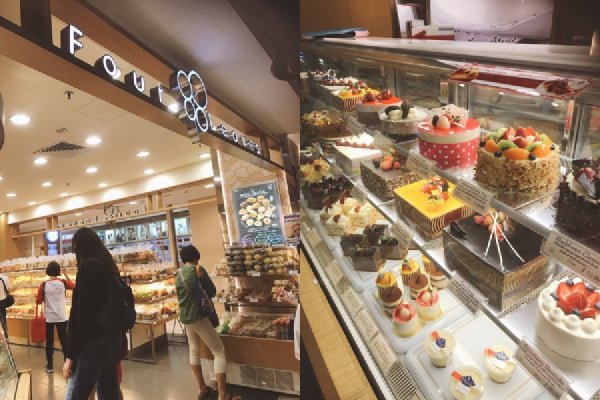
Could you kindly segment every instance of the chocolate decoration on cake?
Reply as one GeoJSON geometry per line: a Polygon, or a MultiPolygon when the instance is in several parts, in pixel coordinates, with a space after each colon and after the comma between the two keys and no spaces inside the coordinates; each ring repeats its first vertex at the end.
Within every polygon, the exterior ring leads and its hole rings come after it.
{"type": "Polygon", "coordinates": [[[406,119],[407,118],[411,107],[409,103],[407,102],[403,102],[401,105],[402,115],[402,119],[406,119]]]}
{"type": "Polygon", "coordinates": [[[397,110],[401,110],[401,107],[393,105],[385,108],[384,112],[387,114],[388,114],[392,111],[397,110]]]}

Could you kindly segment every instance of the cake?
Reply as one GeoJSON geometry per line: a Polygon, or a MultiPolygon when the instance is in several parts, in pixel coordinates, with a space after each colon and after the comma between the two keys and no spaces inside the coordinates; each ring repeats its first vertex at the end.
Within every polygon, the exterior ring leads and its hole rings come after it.
{"type": "Polygon", "coordinates": [[[415,300],[420,292],[425,289],[429,286],[429,277],[425,274],[421,273],[417,273],[412,276],[408,281],[408,285],[410,289],[410,295],[413,300],[415,300]]]}
{"type": "Polygon", "coordinates": [[[392,321],[396,334],[402,337],[409,337],[414,335],[421,327],[419,318],[418,318],[416,310],[414,306],[408,303],[404,303],[397,306],[392,313],[392,321]]]}
{"type": "Polygon", "coordinates": [[[419,317],[424,320],[431,321],[439,318],[442,313],[442,309],[440,303],[440,298],[436,288],[432,288],[431,286],[419,292],[416,298],[416,306],[419,317]]]}
{"type": "Polygon", "coordinates": [[[396,207],[399,214],[403,214],[416,223],[417,229],[426,239],[430,240],[441,235],[443,229],[453,221],[463,218],[472,214],[473,210],[452,195],[454,189],[454,185],[444,179],[437,177],[433,177],[428,180],[422,180],[399,188],[394,191],[396,200],[396,207]]]}
{"type": "Polygon", "coordinates": [[[418,263],[413,259],[405,259],[402,263],[400,271],[401,272],[402,280],[404,285],[408,285],[410,280],[419,273],[420,268],[418,263]]]}
{"type": "Polygon", "coordinates": [[[325,224],[328,235],[333,236],[342,236],[346,234],[351,233],[352,229],[352,225],[350,219],[345,215],[341,214],[337,214],[329,218],[325,224]]]}
{"type": "Polygon", "coordinates": [[[369,203],[362,205],[358,204],[349,211],[347,215],[351,220],[354,227],[364,227],[370,224],[375,222],[373,208],[369,203]]]}
{"type": "Polygon", "coordinates": [[[457,369],[451,373],[450,388],[452,395],[458,400],[477,400],[482,397],[484,390],[484,379],[482,373],[476,368],[468,366],[464,366],[457,369]]]}
{"type": "Polygon", "coordinates": [[[448,277],[441,271],[426,257],[422,256],[423,263],[425,271],[428,275],[432,286],[438,289],[443,289],[447,287],[449,283],[448,277]]]}
{"type": "Polygon", "coordinates": [[[451,358],[456,344],[454,337],[450,332],[443,330],[438,331],[432,331],[431,334],[426,337],[424,345],[426,353],[427,353],[434,366],[442,368],[446,366],[451,358]]]}
{"type": "Polygon", "coordinates": [[[372,246],[377,246],[381,237],[387,232],[388,226],[384,224],[372,224],[365,227],[364,231],[365,239],[365,244],[372,246]]]}
{"type": "Polygon", "coordinates": [[[477,152],[477,163],[475,169],[475,179],[484,186],[497,191],[520,192],[534,192],[552,190],[558,186],[560,174],[560,152],[558,146],[551,141],[548,136],[537,132],[531,127],[515,129],[511,127],[501,129],[487,134],[480,143],[477,152]]]}
{"type": "Polygon", "coordinates": [[[559,226],[587,242],[600,245],[600,159],[595,160],[573,160],[573,172],[569,174],[564,182],[560,183],[559,188],[559,197],[557,203],[556,221],[559,226]]]}
{"type": "Polygon", "coordinates": [[[326,223],[328,219],[335,215],[342,214],[343,212],[342,208],[338,205],[334,205],[328,204],[330,205],[327,205],[321,210],[319,214],[320,220],[322,223],[326,223]]]}
{"type": "Polygon", "coordinates": [[[466,218],[454,223],[444,231],[443,242],[446,263],[450,269],[458,271],[487,297],[491,306],[503,310],[518,302],[521,298],[544,283],[547,275],[547,257],[540,254],[543,238],[529,228],[508,219],[503,213],[490,209],[486,216],[478,215],[466,218]]]}
{"type": "Polygon", "coordinates": [[[562,280],[553,282],[547,288],[543,290],[538,298],[538,304],[535,325],[535,333],[549,349],[567,358],[580,361],[598,361],[600,357],[600,290],[578,278],[574,279],[567,278],[562,280]]]}
{"type": "Polygon", "coordinates": [[[358,205],[360,205],[359,201],[351,197],[342,196],[338,201],[334,203],[334,206],[340,207],[342,210],[343,214],[348,214],[352,209],[358,205]]]}
{"type": "Polygon", "coordinates": [[[488,347],[484,351],[484,363],[490,379],[497,383],[506,383],[512,376],[516,368],[516,362],[513,356],[512,350],[506,346],[501,344],[498,344],[488,347]]]}
{"type": "Polygon", "coordinates": [[[356,105],[356,109],[359,121],[366,124],[379,124],[380,118],[379,113],[384,111],[388,107],[393,106],[398,107],[402,104],[402,100],[399,98],[394,96],[390,89],[385,89],[378,93],[370,92],[366,93],[361,103],[356,105]]]}
{"type": "Polygon", "coordinates": [[[373,139],[370,135],[364,133],[359,136],[336,141],[333,147],[336,160],[336,164],[340,166],[346,175],[352,175],[357,174],[360,170],[360,163],[381,156],[381,151],[374,146],[373,139]]]}
{"type": "Polygon", "coordinates": [[[311,183],[320,181],[329,175],[329,171],[330,167],[328,162],[322,159],[316,159],[314,160],[310,159],[305,163],[300,166],[300,179],[304,182],[311,183]]]}
{"type": "Polygon", "coordinates": [[[326,138],[336,138],[348,136],[348,133],[345,128],[345,121],[340,117],[335,115],[327,110],[319,110],[303,114],[301,124],[303,129],[303,133],[310,134],[326,138]]]}
{"type": "Polygon", "coordinates": [[[355,269],[360,271],[375,272],[379,271],[383,265],[384,261],[381,255],[379,248],[371,246],[358,246],[353,254],[350,256],[352,260],[355,269]]]}
{"type": "Polygon", "coordinates": [[[331,190],[331,186],[323,181],[313,182],[308,184],[303,187],[303,194],[309,208],[318,210],[323,208],[331,203],[332,197],[330,192],[331,190]]]}
{"type": "Polygon", "coordinates": [[[419,110],[405,101],[400,107],[394,106],[387,107],[384,111],[384,115],[381,115],[380,128],[383,133],[397,140],[407,140],[415,138],[418,130],[418,124],[427,118],[428,114],[424,111],[419,110]]]}
{"type": "Polygon", "coordinates": [[[391,314],[395,307],[403,302],[402,291],[398,285],[396,277],[392,272],[387,271],[378,274],[376,281],[377,291],[379,300],[386,311],[391,314]]]}
{"type": "Polygon", "coordinates": [[[421,155],[435,162],[440,169],[459,168],[467,168],[472,166],[476,163],[478,145],[480,141],[479,122],[473,119],[468,118],[468,111],[453,105],[449,105],[432,111],[433,115],[431,121],[418,123],[418,135],[419,151],[421,155]]]}
{"type": "Polygon", "coordinates": [[[361,245],[364,239],[364,235],[360,234],[348,234],[350,235],[345,235],[341,237],[340,243],[342,251],[345,256],[352,256],[356,252],[356,248],[361,245]]]}
{"type": "Polygon", "coordinates": [[[398,154],[394,152],[381,157],[375,158],[370,161],[361,162],[360,166],[360,170],[362,182],[365,187],[378,198],[385,201],[393,199],[393,192],[395,188],[420,180],[419,176],[403,166],[398,154]]]}
{"type": "Polygon", "coordinates": [[[408,249],[400,247],[397,239],[390,236],[384,235],[379,238],[378,247],[380,248],[383,258],[387,260],[400,260],[407,256],[408,249]]]}
{"type": "Polygon", "coordinates": [[[357,87],[356,86],[343,89],[338,91],[332,92],[333,96],[333,103],[334,107],[344,111],[350,112],[355,110],[358,104],[362,103],[363,100],[367,94],[371,94],[375,96],[379,95],[379,91],[370,88],[364,87],[357,87]]]}

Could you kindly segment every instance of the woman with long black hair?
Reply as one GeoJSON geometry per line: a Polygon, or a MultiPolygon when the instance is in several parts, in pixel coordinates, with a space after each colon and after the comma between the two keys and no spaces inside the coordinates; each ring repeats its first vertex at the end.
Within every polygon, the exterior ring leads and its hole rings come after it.
{"type": "Polygon", "coordinates": [[[73,236],[72,242],[77,262],[77,284],[73,293],[72,306],[68,323],[68,333],[67,357],[63,369],[64,378],[70,379],[65,400],[86,400],[96,384],[98,400],[113,400],[121,398],[117,375],[117,367],[121,354],[121,332],[109,332],[104,329],[100,319],[103,308],[109,300],[109,292],[115,276],[119,273],[116,264],[111,255],[95,232],[88,228],[80,228],[73,236]]]}

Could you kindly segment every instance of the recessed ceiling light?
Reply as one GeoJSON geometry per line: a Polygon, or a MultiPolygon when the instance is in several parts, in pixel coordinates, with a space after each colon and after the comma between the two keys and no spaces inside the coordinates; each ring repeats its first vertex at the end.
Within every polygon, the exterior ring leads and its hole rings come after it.
{"type": "Polygon", "coordinates": [[[47,158],[43,157],[38,157],[34,159],[34,164],[37,165],[43,165],[47,163],[48,162],[47,158]]]}
{"type": "Polygon", "coordinates": [[[100,182],[98,186],[101,188],[104,188],[108,186],[108,184],[104,182],[100,182]]]}
{"type": "Polygon", "coordinates": [[[90,167],[89,166],[86,170],[86,173],[91,174],[96,173],[98,170],[98,168],[94,166],[90,167]]]}
{"type": "Polygon", "coordinates": [[[60,197],[64,197],[68,196],[68,193],[66,192],[62,192],[61,194],[60,192],[60,197]]]}
{"type": "Polygon", "coordinates": [[[10,193],[6,193],[6,196],[9,197],[16,197],[16,193],[12,192],[8,192],[10,193]]]}
{"type": "Polygon", "coordinates": [[[170,105],[169,103],[168,109],[170,112],[175,113],[179,111],[179,104],[177,103],[171,103],[170,105]]]}
{"type": "Polygon", "coordinates": [[[73,215],[77,216],[81,216],[84,214],[80,212],[78,212],[73,215]]]}
{"type": "Polygon", "coordinates": [[[149,156],[150,153],[147,151],[140,151],[136,154],[137,156],[138,157],[143,158],[149,156]]]}
{"type": "Polygon", "coordinates": [[[30,117],[24,114],[16,114],[11,117],[10,118],[11,122],[15,124],[16,125],[27,125],[30,121],[31,120],[30,117]]]}
{"type": "Polygon", "coordinates": [[[99,144],[102,143],[102,139],[97,136],[91,136],[86,139],[86,143],[91,146],[94,146],[99,144]]]}
{"type": "Polygon", "coordinates": [[[199,158],[204,160],[207,159],[208,159],[212,156],[208,153],[203,153],[199,155],[199,158]]]}
{"type": "Polygon", "coordinates": [[[2,175],[1,177],[0,175],[0,181],[4,180],[3,179],[2,175]]]}
{"type": "Polygon", "coordinates": [[[52,182],[48,181],[46,181],[42,183],[42,187],[50,187],[52,186],[52,182]]]}
{"type": "Polygon", "coordinates": [[[132,205],[136,205],[139,203],[136,201],[130,201],[129,204],[132,205]]]}
{"type": "Polygon", "coordinates": [[[215,186],[213,185],[215,184],[212,183],[204,185],[204,188],[208,188],[206,189],[212,188],[215,186]]]}
{"type": "Polygon", "coordinates": [[[144,174],[149,175],[153,174],[155,172],[154,169],[149,168],[144,170],[144,174]]]}
{"type": "Polygon", "coordinates": [[[28,201],[28,206],[33,206],[37,204],[35,201],[30,201],[29,203],[28,201]]]}

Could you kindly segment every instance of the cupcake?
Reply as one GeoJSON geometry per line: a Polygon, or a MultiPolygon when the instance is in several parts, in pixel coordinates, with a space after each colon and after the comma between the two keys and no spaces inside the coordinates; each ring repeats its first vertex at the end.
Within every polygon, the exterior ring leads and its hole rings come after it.
{"type": "Polygon", "coordinates": [[[414,335],[420,328],[420,322],[415,308],[410,304],[405,303],[397,306],[392,313],[392,319],[395,331],[400,337],[409,337],[414,335]]]}
{"type": "Polygon", "coordinates": [[[402,290],[398,287],[398,283],[395,275],[391,272],[386,271],[378,274],[376,282],[379,299],[386,311],[391,314],[395,307],[403,302],[402,295],[402,290]]]}
{"type": "Polygon", "coordinates": [[[419,266],[417,262],[413,259],[406,259],[402,261],[401,272],[402,280],[404,285],[408,285],[409,280],[415,275],[419,273],[419,266]]]}
{"type": "Polygon", "coordinates": [[[410,288],[410,294],[412,299],[415,300],[420,292],[429,286],[429,278],[426,274],[420,273],[416,273],[409,279],[408,284],[410,288]]]}
{"type": "Polygon", "coordinates": [[[442,368],[446,366],[451,358],[456,343],[452,334],[447,331],[442,330],[438,331],[434,331],[429,335],[427,336],[424,344],[426,352],[430,358],[434,366],[442,368]]]}
{"type": "Polygon", "coordinates": [[[431,283],[431,285],[438,289],[442,289],[446,288],[449,283],[448,277],[441,271],[426,257],[422,256],[423,261],[424,265],[425,271],[429,276],[431,283]]]}
{"type": "Polygon", "coordinates": [[[439,295],[436,289],[429,286],[426,290],[421,290],[416,299],[416,306],[419,317],[425,320],[431,321],[437,319],[442,313],[439,295]]]}
{"type": "Polygon", "coordinates": [[[512,376],[516,368],[516,362],[513,357],[513,352],[506,346],[499,344],[488,347],[484,351],[484,362],[490,378],[495,382],[500,383],[506,383],[512,376]]]}
{"type": "Polygon", "coordinates": [[[451,373],[450,386],[451,392],[455,399],[460,400],[477,400],[481,398],[484,390],[483,381],[483,377],[481,373],[477,368],[466,366],[457,369],[451,373]]]}

